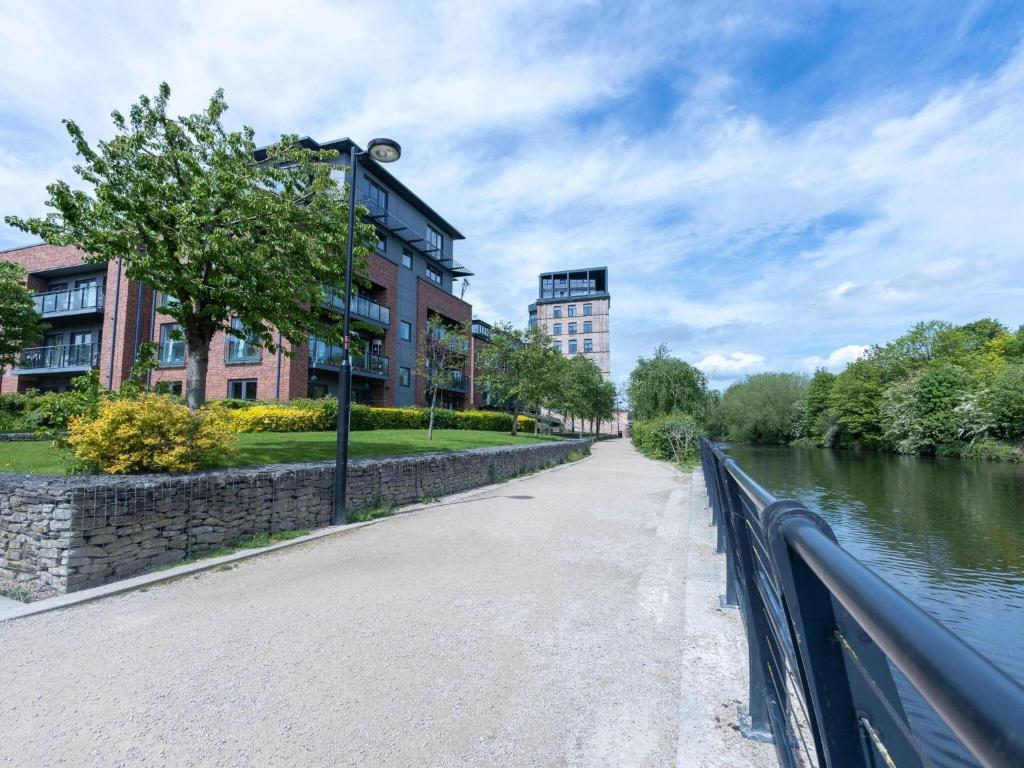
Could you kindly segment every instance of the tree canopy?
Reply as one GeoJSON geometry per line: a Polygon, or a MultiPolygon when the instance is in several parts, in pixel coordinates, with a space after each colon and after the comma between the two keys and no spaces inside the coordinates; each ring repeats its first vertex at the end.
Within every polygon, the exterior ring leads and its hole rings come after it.
{"type": "Polygon", "coordinates": [[[639,357],[636,365],[630,376],[627,392],[631,415],[634,420],[644,420],[680,411],[703,419],[708,405],[708,391],[706,378],[700,370],[680,359],[670,356],[668,348],[660,344],[652,358],[639,357]]]}
{"type": "Polygon", "coordinates": [[[39,339],[46,327],[36,311],[32,293],[26,285],[26,271],[20,266],[10,262],[0,261],[0,367],[13,364],[22,349],[33,346],[39,339]]]}
{"type": "MultiPolygon", "coordinates": [[[[167,113],[171,90],[164,82],[155,97],[141,96],[126,115],[113,111],[114,138],[91,144],[74,120],[63,121],[81,161],[73,168],[85,189],[74,189],[63,179],[48,185],[50,214],[27,220],[7,216],[7,224],[34,233],[50,244],[78,246],[93,263],[121,258],[127,276],[176,299],[162,310],[177,320],[188,347],[186,394],[191,409],[204,403],[209,342],[220,331],[238,337],[255,336],[268,351],[278,350],[278,333],[293,346],[305,343],[312,334],[331,342],[340,341],[339,323],[317,310],[331,293],[344,292],[347,210],[345,198],[334,176],[336,152],[304,148],[295,135],[287,135],[267,151],[264,161],[257,161],[253,129],[228,131],[221,120],[228,107],[219,89],[202,112],[177,118],[167,113]]],[[[356,236],[356,274],[365,273],[368,255],[376,236],[371,225],[360,224],[356,236]]]]}

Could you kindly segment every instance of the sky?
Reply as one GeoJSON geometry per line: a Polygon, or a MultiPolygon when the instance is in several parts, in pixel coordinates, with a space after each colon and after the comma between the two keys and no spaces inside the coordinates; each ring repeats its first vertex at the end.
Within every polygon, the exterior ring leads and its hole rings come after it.
{"type": "MultiPolygon", "coordinates": [[[[612,376],[619,383],[660,344],[703,370],[716,389],[758,371],[839,369],[871,345],[893,338],[917,321],[937,318],[961,323],[990,315],[1012,327],[1024,323],[1024,5],[1016,0],[681,2],[570,2],[522,0],[345,3],[322,0],[219,2],[180,0],[87,3],[0,1],[0,214],[44,214],[45,185],[56,178],[73,179],[74,152],[60,120],[73,117],[93,140],[111,135],[110,113],[170,83],[172,112],[198,111],[218,86],[225,89],[229,126],[251,125],[261,145],[292,132],[320,139],[392,137],[403,145],[403,158],[389,169],[466,235],[455,255],[475,273],[465,294],[479,318],[524,324],[540,271],[602,265],[610,268],[612,376]]],[[[34,240],[0,223],[0,250],[34,240]]]]}

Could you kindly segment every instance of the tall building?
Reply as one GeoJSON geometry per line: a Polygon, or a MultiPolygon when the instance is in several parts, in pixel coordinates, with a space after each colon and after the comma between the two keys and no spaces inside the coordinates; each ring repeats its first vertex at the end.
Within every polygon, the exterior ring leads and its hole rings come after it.
{"type": "MultiPolygon", "coordinates": [[[[367,404],[397,406],[426,403],[428,396],[416,374],[416,345],[429,315],[435,313],[455,323],[470,323],[473,308],[456,294],[457,278],[472,274],[454,258],[454,244],[464,236],[385,168],[363,154],[356,200],[368,210],[367,220],[377,226],[378,246],[369,263],[370,288],[361,288],[351,303],[366,350],[353,358],[353,401],[367,404]]],[[[0,392],[30,390],[64,391],[73,377],[97,368],[103,385],[117,389],[129,372],[140,344],[149,340],[158,343],[160,365],[151,378],[159,389],[176,394],[182,392],[188,351],[184,342],[175,340],[175,321],[160,310],[174,300],[128,278],[118,261],[89,265],[79,249],[41,244],[0,252],[0,259],[18,263],[29,272],[28,284],[36,293],[36,309],[50,327],[37,347],[22,351],[16,365],[0,373],[0,392]]],[[[314,338],[294,348],[292,356],[269,352],[232,336],[217,334],[210,349],[207,398],[286,399],[332,395],[337,392],[341,349],[314,338]]],[[[465,370],[438,399],[449,407],[460,408],[473,401],[471,372],[465,370]]],[[[304,137],[306,147],[336,149],[339,180],[352,178],[347,167],[352,142],[346,138],[322,144],[304,137]]],[[[335,298],[317,311],[340,310],[342,299],[335,298]]]]}
{"type": "Polygon", "coordinates": [[[556,348],[569,358],[581,353],[597,365],[606,380],[611,380],[610,353],[608,271],[606,266],[544,273],[539,276],[538,300],[529,306],[529,321],[531,326],[539,324],[553,336],[556,348]]]}

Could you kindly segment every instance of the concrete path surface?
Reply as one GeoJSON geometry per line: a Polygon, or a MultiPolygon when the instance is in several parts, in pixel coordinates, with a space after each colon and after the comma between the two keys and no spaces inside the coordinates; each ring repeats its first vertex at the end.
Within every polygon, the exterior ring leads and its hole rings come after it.
{"type": "Polygon", "coordinates": [[[717,607],[725,565],[714,552],[700,478],[638,456],[625,440],[596,445],[593,458],[460,499],[204,574],[60,611],[0,623],[0,766],[29,766],[761,766],[774,766],[773,748],[743,740],[738,733],[736,706],[744,698],[745,648],[737,612],[717,607]]]}

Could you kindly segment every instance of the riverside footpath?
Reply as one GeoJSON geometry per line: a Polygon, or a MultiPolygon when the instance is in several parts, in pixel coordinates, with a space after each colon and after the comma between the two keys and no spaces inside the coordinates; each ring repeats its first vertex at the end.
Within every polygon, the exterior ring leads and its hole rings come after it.
{"type": "Polygon", "coordinates": [[[718,607],[724,587],[724,556],[716,555],[702,478],[641,457],[625,439],[596,444],[589,459],[436,503],[429,507],[201,574],[53,612],[0,622],[0,656],[4,693],[0,700],[0,766],[673,766],[757,768],[776,765],[773,747],[742,739],[736,707],[746,704],[746,652],[739,612],[718,607]]]}

